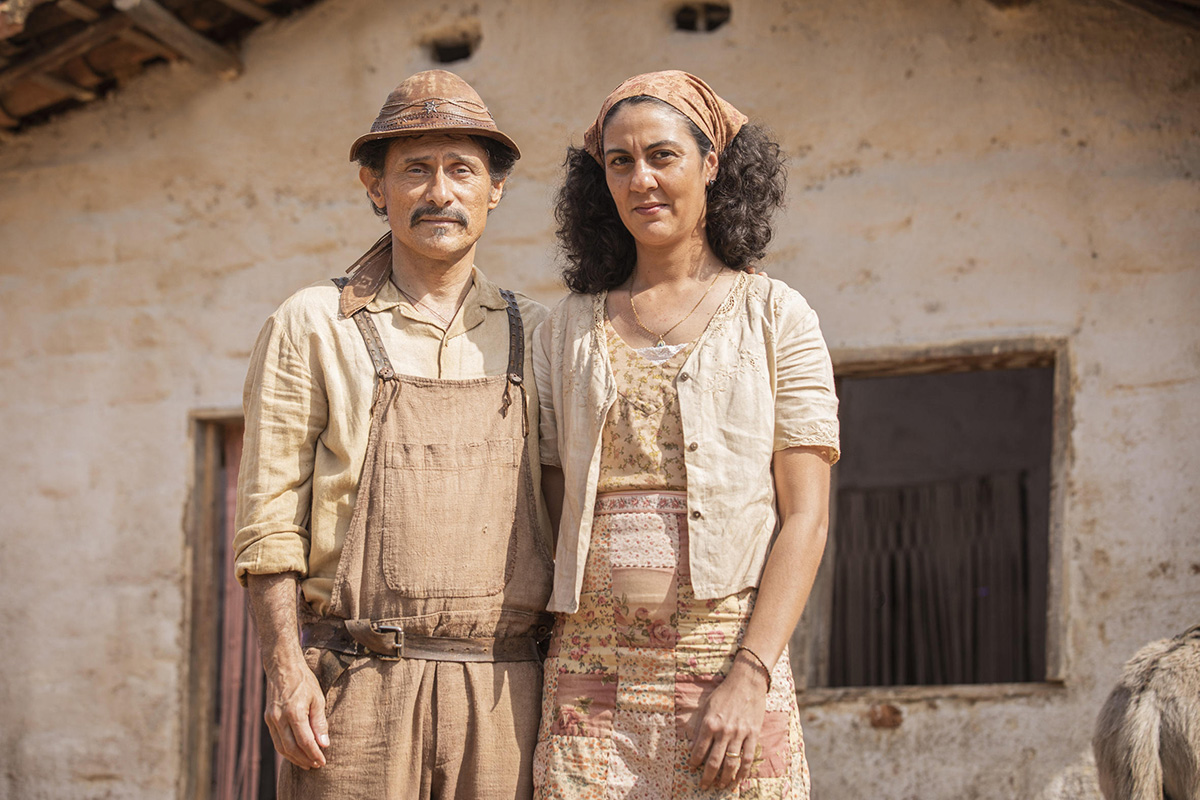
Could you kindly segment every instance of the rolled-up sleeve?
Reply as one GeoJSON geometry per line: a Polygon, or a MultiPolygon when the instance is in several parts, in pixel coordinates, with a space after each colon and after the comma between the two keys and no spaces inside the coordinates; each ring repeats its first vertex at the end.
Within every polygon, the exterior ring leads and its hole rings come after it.
{"type": "Polygon", "coordinates": [[[557,421],[553,400],[554,374],[555,367],[551,356],[552,320],[546,320],[539,325],[533,336],[533,362],[539,405],[540,460],[542,464],[561,468],[561,459],[558,446],[557,421]]]}
{"type": "Polygon", "coordinates": [[[797,292],[787,291],[776,303],[776,378],[774,451],[801,446],[822,448],[831,464],[837,461],[840,455],[838,405],[830,356],[820,329],[817,314],[797,292]]]}
{"type": "Polygon", "coordinates": [[[318,375],[310,336],[297,335],[286,304],[264,326],[254,348],[244,390],[245,431],[243,453],[238,482],[238,500],[233,544],[236,576],[244,586],[247,574],[270,574],[295,571],[306,577],[310,544],[309,530],[316,442],[328,423],[328,404],[318,375]]]}

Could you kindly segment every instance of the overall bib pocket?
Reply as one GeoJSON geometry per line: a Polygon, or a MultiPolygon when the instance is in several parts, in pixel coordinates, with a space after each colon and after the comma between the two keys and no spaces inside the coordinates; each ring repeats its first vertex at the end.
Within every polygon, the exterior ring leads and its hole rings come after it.
{"type": "Polygon", "coordinates": [[[503,438],[467,442],[431,443],[385,442],[383,525],[383,573],[388,587],[404,597],[483,597],[501,593],[513,573],[517,539],[514,524],[523,443],[521,439],[503,438]]]}

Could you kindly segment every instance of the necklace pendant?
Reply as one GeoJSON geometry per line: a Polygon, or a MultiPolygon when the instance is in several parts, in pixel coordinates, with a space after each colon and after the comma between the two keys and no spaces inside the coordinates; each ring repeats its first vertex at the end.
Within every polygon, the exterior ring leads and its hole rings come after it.
{"type": "Polygon", "coordinates": [[[659,337],[659,338],[655,346],[658,347],[662,347],[667,346],[663,337],[659,337]]]}

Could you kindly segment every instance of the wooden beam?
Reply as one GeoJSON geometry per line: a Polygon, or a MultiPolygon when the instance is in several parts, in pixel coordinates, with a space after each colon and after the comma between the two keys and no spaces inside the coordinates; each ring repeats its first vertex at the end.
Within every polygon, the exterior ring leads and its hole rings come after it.
{"type": "Polygon", "coordinates": [[[20,122],[18,118],[9,115],[2,105],[0,105],[0,127],[9,128],[14,128],[18,127],[20,122]]]}
{"type": "Polygon", "coordinates": [[[152,53],[155,53],[170,61],[177,61],[181,57],[178,53],[160,42],[131,28],[124,31],[117,37],[122,41],[152,53]]]}
{"type": "Polygon", "coordinates": [[[4,90],[33,75],[55,68],[70,59],[83,54],[95,47],[108,41],[130,27],[132,21],[120,15],[114,15],[97,23],[44,52],[16,64],[0,72],[0,90],[4,90]]]}
{"type": "Polygon", "coordinates": [[[1046,600],[1047,625],[1045,647],[1047,681],[1065,681],[1068,677],[1068,657],[1067,634],[1071,617],[1069,608],[1070,548],[1076,542],[1067,517],[1070,490],[1068,478],[1074,457],[1072,450],[1072,432],[1075,426],[1073,411],[1076,405],[1074,367],[1070,350],[1064,340],[1056,353],[1050,472],[1051,477],[1050,492],[1048,550],[1048,584],[1046,600]]]}
{"type": "Polygon", "coordinates": [[[944,346],[885,348],[833,352],[835,374],[838,378],[855,377],[889,377],[893,376],[964,372],[998,369],[1020,369],[1052,366],[1061,347],[1058,339],[1038,337],[1026,337],[1004,341],[963,342],[944,346]]]}
{"type": "Polygon", "coordinates": [[[72,82],[44,73],[34,73],[28,79],[44,87],[64,94],[82,102],[89,102],[96,99],[96,94],[89,90],[72,82]]]}
{"type": "Polygon", "coordinates": [[[56,6],[65,13],[77,19],[88,22],[95,22],[101,15],[90,7],[76,0],[57,0],[56,6]]]}
{"type": "Polygon", "coordinates": [[[197,476],[189,509],[189,528],[185,542],[185,575],[190,577],[185,583],[189,653],[182,665],[183,681],[188,690],[183,704],[183,739],[184,785],[181,798],[209,798],[213,760],[215,694],[219,663],[218,596],[210,587],[216,586],[218,569],[216,539],[220,534],[220,488],[221,430],[219,424],[195,423],[197,476]]]}
{"type": "MultiPolygon", "coordinates": [[[[175,52],[159,42],[132,29],[128,29],[120,33],[117,38],[127,43],[170,60],[177,60],[179,56],[175,52]]],[[[60,10],[75,18],[83,21],[92,22],[99,18],[100,14],[90,7],[76,0],[57,0],[56,5],[60,10]]]]}
{"type": "Polygon", "coordinates": [[[87,56],[66,61],[56,73],[56,75],[81,87],[88,90],[93,90],[106,79],[104,75],[99,72],[89,63],[87,56]]]}
{"type": "Polygon", "coordinates": [[[260,23],[264,23],[277,18],[275,14],[253,0],[219,0],[222,4],[235,11],[255,20],[260,23]]]}
{"type": "Polygon", "coordinates": [[[196,66],[204,70],[217,73],[226,78],[236,77],[243,69],[239,58],[229,51],[213,42],[183,22],[154,0],[114,0],[114,6],[125,14],[139,27],[181,55],[196,66]]]}

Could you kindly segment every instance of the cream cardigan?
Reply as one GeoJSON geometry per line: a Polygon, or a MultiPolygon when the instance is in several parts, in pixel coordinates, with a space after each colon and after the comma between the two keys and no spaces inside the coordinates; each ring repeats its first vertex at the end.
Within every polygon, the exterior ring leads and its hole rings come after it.
{"type": "MultiPolygon", "coordinates": [[[[676,377],[684,435],[691,580],[697,598],[722,597],[757,584],[776,528],[775,495],[771,469],[773,452],[796,446],[824,447],[831,463],[839,457],[837,402],[830,359],[816,315],[804,298],[781,281],[741,273],[676,377]]],[[[565,492],[557,546],[554,587],[548,610],[573,613],[577,608],[590,541],[593,508],[599,473],[601,430],[617,394],[603,331],[606,292],[595,295],[572,294],[562,300],[533,335],[533,360],[540,405],[541,455],[543,463],[563,468],[565,492]]]]}

